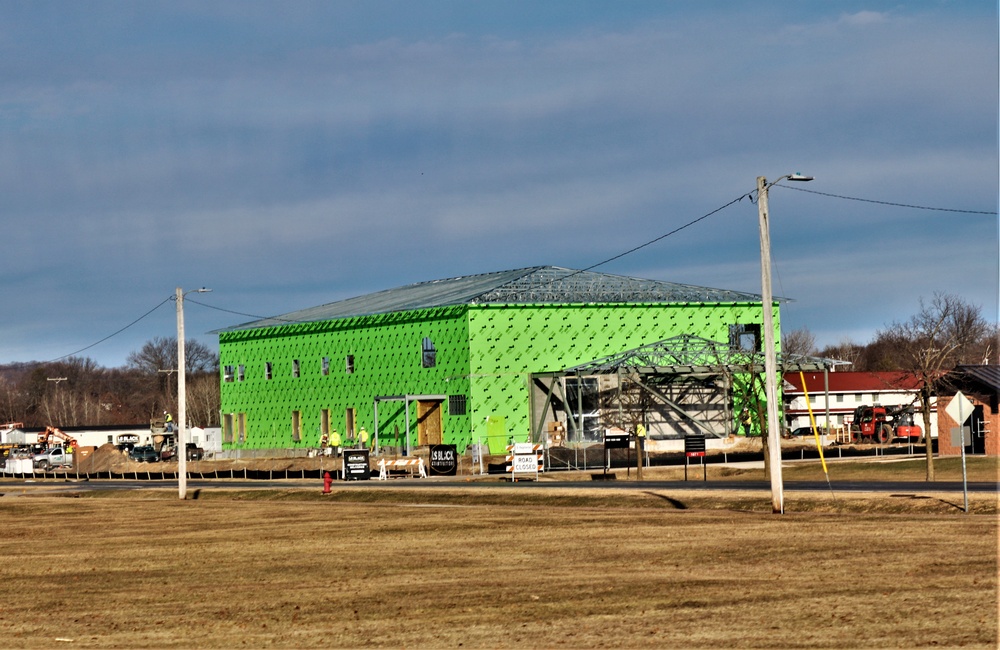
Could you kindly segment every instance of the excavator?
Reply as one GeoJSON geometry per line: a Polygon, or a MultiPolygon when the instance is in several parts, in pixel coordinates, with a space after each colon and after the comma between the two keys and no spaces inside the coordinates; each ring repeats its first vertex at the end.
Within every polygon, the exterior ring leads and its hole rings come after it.
{"type": "Polygon", "coordinates": [[[72,437],[55,427],[47,426],[44,433],[38,433],[38,444],[46,448],[51,447],[54,438],[58,438],[64,447],[77,447],[77,441],[72,437]]]}

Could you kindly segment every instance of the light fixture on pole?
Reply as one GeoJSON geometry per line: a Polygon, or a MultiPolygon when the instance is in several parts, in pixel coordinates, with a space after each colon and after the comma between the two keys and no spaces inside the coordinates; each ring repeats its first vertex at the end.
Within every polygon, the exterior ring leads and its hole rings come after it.
{"type": "Polygon", "coordinates": [[[767,435],[769,462],[769,474],[771,489],[773,513],[783,513],[783,483],[781,461],[780,432],[777,398],[777,370],[775,341],[773,321],[773,301],[771,283],[771,264],[768,201],[768,189],[783,180],[800,181],[810,181],[814,178],[796,173],[783,176],[773,183],[768,184],[765,177],[757,177],[758,205],[761,254],[762,304],[765,362],[765,391],[767,411],[767,435]]]}
{"type": "MultiPolygon", "coordinates": [[[[177,441],[176,445],[178,461],[178,479],[179,497],[182,501],[186,498],[187,482],[186,419],[186,370],[183,301],[186,294],[181,287],[176,287],[176,299],[178,359],[178,418],[177,441]]],[[[207,293],[212,289],[202,288],[186,292],[207,293]]]]}

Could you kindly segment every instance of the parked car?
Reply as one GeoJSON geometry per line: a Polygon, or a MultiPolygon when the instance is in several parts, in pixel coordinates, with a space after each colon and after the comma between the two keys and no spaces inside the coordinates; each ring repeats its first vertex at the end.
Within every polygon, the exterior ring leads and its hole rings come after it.
{"type": "MultiPolygon", "coordinates": [[[[814,434],[812,427],[799,427],[791,431],[790,436],[794,437],[805,436],[813,436],[814,434]]],[[[822,427],[818,427],[818,433],[821,435],[826,435],[826,429],[822,427]]]]}
{"type": "Polygon", "coordinates": [[[194,443],[186,443],[187,455],[187,459],[195,461],[202,460],[204,457],[204,449],[198,446],[194,443]]]}
{"type": "Polygon", "coordinates": [[[129,452],[129,459],[138,462],[157,462],[159,459],[159,455],[152,446],[148,445],[136,446],[129,452]]]}
{"type": "MultiPolygon", "coordinates": [[[[193,443],[186,443],[187,456],[187,460],[191,461],[202,460],[204,457],[204,450],[193,443]]],[[[160,456],[160,460],[164,462],[173,462],[178,460],[178,455],[176,446],[165,446],[161,449],[160,456]]]]}

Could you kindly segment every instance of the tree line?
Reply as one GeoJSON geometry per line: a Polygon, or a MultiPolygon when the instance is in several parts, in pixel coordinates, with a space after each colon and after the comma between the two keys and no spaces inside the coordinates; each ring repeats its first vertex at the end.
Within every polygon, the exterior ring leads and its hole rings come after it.
{"type": "MultiPolygon", "coordinates": [[[[177,417],[177,339],[173,337],[156,337],[128,355],[124,367],[106,368],[87,357],[73,357],[51,362],[28,362],[0,365],[0,422],[19,422],[28,427],[60,427],[145,424],[167,411],[177,417]]],[[[218,369],[218,355],[207,346],[195,340],[186,340],[185,356],[187,371],[186,409],[189,423],[195,426],[219,426],[220,391],[218,369]]]]}

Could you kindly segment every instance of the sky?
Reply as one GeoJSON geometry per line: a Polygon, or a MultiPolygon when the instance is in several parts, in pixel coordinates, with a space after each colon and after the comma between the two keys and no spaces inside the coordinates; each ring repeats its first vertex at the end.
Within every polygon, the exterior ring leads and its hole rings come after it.
{"type": "Polygon", "coordinates": [[[744,2],[557,0],[260,2],[8,0],[0,4],[0,246],[0,363],[54,360],[74,353],[114,368],[154,336],[177,336],[174,289],[212,288],[184,300],[186,334],[217,349],[216,329],[415,282],[540,265],[587,268],[640,246],[729,204],[726,208],[594,271],[757,293],[761,290],[756,178],[801,173],[816,177],[810,184],[779,183],[769,193],[774,293],[790,299],[781,309],[783,330],[807,328],[821,345],[870,341],[878,329],[910,317],[936,292],[953,293],[980,307],[991,322],[998,316],[998,21],[995,1],[744,2]]]}

